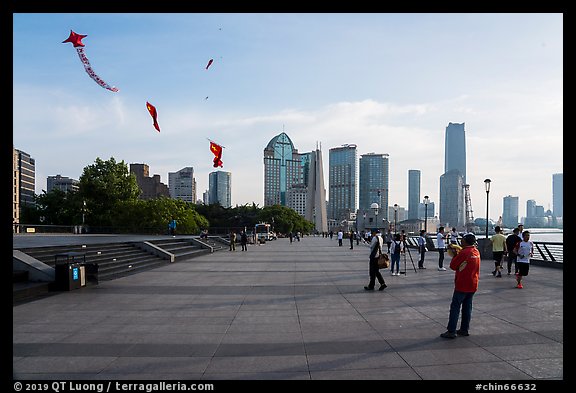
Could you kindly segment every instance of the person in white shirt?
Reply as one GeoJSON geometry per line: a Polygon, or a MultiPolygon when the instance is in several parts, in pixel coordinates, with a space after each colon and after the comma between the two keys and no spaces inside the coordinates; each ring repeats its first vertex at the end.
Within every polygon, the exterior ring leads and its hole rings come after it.
{"type": "Polygon", "coordinates": [[[420,258],[418,262],[418,268],[421,269],[426,269],[424,266],[425,255],[426,249],[426,231],[421,229],[420,234],[420,235],[418,239],[418,244],[419,248],[420,258]]]}
{"type": "Polygon", "coordinates": [[[522,277],[527,276],[529,271],[530,259],[533,255],[533,242],[529,240],[530,238],[530,232],[525,230],[522,234],[523,240],[517,244],[515,249],[517,256],[517,264],[518,272],[516,275],[516,279],[517,283],[516,288],[523,289],[522,277]]]}
{"type": "Polygon", "coordinates": [[[458,244],[458,232],[455,227],[453,227],[450,233],[450,243],[453,244],[458,244]]]}
{"type": "Polygon", "coordinates": [[[380,284],[379,291],[384,290],[387,286],[382,275],[379,270],[378,265],[378,259],[380,254],[382,253],[383,241],[379,230],[373,230],[374,235],[372,238],[370,246],[369,267],[369,272],[370,280],[368,285],[363,288],[368,291],[374,290],[375,284],[376,278],[380,284]]]}
{"type": "Polygon", "coordinates": [[[444,255],[445,250],[446,246],[445,244],[446,236],[444,232],[444,227],[442,226],[438,228],[437,239],[437,247],[439,254],[438,267],[438,271],[446,271],[446,267],[443,267],[444,255]]]}
{"type": "Polygon", "coordinates": [[[343,244],[343,231],[341,230],[339,230],[337,235],[339,246],[342,246],[343,244]]]}

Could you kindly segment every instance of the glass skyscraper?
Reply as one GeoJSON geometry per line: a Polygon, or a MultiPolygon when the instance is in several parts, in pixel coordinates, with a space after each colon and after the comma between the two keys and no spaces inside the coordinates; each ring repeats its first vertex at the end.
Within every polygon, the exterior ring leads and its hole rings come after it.
{"type": "Polygon", "coordinates": [[[450,123],[446,128],[445,139],[445,172],[440,178],[440,209],[439,216],[441,225],[453,227],[460,229],[464,228],[466,223],[465,198],[465,193],[463,188],[466,183],[466,168],[465,123],[450,123]]]}
{"type": "Polygon", "coordinates": [[[519,197],[509,195],[503,198],[503,210],[502,223],[505,228],[514,228],[518,226],[519,220],[518,211],[519,213],[519,197]]]}
{"type": "Polygon", "coordinates": [[[420,195],[421,173],[419,170],[409,170],[408,173],[408,219],[419,219],[418,209],[420,202],[420,195]]]}
{"type": "Polygon", "coordinates": [[[380,206],[380,214],[379,219],[382,218],[388,220],[388,215],[389,175],[389,154],[383,154],[367,153],[360,156],[359,163],[359,209],[369,211],[371,204],[375,202],[380,206]]]}
{"type": "Polygon", "coordinates": [[[194,172],[193,167],[186,167],[176,172],[169,172],[168,177],[169,181],[168,182],[170,197],[174,199],[179,199],[187,202],[196,203],[196,197],[197,193],[196,188],[196,181],[194,177],[194,172]]]}
{"type": "Polygon", "coordinates": [[[283,132],[272,138],[264,150],[264,206],[279,205],[287,206],[288,202],[288,191],[293,185],[300,184],[306,185],[302,168],[302,164],[306,162],[306,157],[302,157],[294,147],[293,143],[286,133],[283,132]]]}
{"type": "Polygon", "coordinates": [[[329,194],[328,219],[335,219],[339,221],[345,218],[349,219],[348,213],[352,213],[356,212],[356,208],[357,160],[357,146],[354,144],[347,144],[329,150],[329,194]]]}
{"type": "Polygon", "coordinates": [[[210,204],[219,203],[223,207],[228,208],[232,206],[231,199],[231,173],[223,171],[217,171],[209,173],[209,200],[210,204]]]}
{"type": "Polygon", "coordinates": [[[451,123],[446,127],[445,140],[445,173],[455,169],[460,171],[463,178],[464,185],[466,183],[466,157],[465,134],[465,123],[451,123]]]}

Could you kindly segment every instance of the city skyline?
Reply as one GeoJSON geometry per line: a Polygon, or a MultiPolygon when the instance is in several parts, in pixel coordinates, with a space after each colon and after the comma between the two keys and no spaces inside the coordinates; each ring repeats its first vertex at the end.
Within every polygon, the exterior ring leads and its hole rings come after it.
{"type": "MultiPolygon", "coordinates": [[[[36,194],[46,187],[46,177],[58,175],[78,179],[83,169],[98,157],[131,163],[145,162],[168,183],[168,173],[190,166],[194,168],[198,190],[208,189],[208,177],[213,168],[207,137],[223,144],[223,170],[234,173],[232,205],[254,202],[264,207],[262,149],[272,137],[285,130],[301,152],[312,151],[319,141],[324,152],[345,144],[357,144],[359,155],[370,153],[390,155],[389,205],[408,206],[408,170],[421,170],[421,194],[439,203],[439,179],[444,169],[444,132],[448,123],[466,123],[467,178],[470,188],[474,217],[484,217],[486,200],[483,179],[492,179],[490,217],[494,221],[502,214],[503,196],[519,196],[519,207],[531,199],[552,210],[552,174],[563,172],[563,68],[563,14],[91,14],[13,14],[13,145],[36,159],[36,194]],[[87,76],[71,44],[62,44],[72,30],[84,35],[85,52],[96,72],[107,82],[121,89],[116,94],[101,88],[87,76]],[[147,100],[157,108],[161,133],[155,130],[145,104],[147,100]],[[207,59],[215,59],[209,70],[205,69],[207,59]]],[[[323,178],[328,179],[326,161],[323,178]]]]}

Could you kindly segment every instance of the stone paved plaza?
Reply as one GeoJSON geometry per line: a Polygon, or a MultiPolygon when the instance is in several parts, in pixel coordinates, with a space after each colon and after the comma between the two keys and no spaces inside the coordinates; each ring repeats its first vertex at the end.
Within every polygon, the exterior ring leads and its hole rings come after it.
{"type": "Polygon", "coordinates": [[[531,381],[563,378],[563,270],[532,265],[523,289],[515,289],[513,276],[492,277],[493,261],[482,260],[479,290],[474,298],[470,336],[451,340],[438,337],[446,329],[454,276],[453,271],[437,271],[437,252],[427,252],[425,270],[414,271],[408,258],[406,275],[390,276],[390,271],[382,271],[388,287],[383,291],[366,292],[363,288],[368,283],[368,247],[360,244],[350,251],[347,239],[340,248],[335,238],[305,237],[299,242],[280,239],[261,246],[250,245],[248,251],[222,251],[171,264],[152,270],[68,292],[63,292],[13,307],[13,378],[19,380],[38,379],[61,380],[76,379],[95,380],[239,380],[243,379],[318,380],[355,379],[531,381]]]}

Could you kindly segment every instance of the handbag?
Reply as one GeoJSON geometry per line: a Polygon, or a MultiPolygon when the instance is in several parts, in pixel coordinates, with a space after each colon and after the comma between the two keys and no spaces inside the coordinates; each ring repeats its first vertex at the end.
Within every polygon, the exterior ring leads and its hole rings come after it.
{"type": "Polygon", "coordinates": [[[384,269],[389,268],[390,264],[390,262],[389,258],[387,254],[380,254],[378,258],[378,268],[380,269],[384,269]]]}

